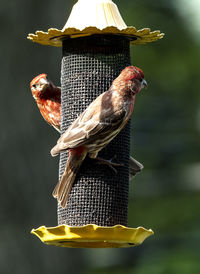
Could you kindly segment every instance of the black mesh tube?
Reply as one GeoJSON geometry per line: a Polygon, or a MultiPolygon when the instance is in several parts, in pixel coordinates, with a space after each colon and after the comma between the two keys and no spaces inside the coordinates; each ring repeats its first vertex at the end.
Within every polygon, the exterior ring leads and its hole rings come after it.
{"type": "MultiPolygon", "coordinates": [[[[106,159],[110,159],[115,156],[114,162],[124,163],[123,167],[117,167],[118,173],[116,175],[111,168],[105,165],[100,165],[97,161],[86,158],[78,174],[68,199],[67,207],[64,209],[58,204],[58,224],[66,224],[72,226],[79,226],[87,224],[96,224],[100,226],[112,226],[118,224],[127,225],[129,181],[129,159],[130,137],[130,124],[129,122],[120,134],[105,148],[99,154],[99,156],[106,159]]],[[[62,113],[61,130],[63,134],[66,129],[77,117],[95,98],[108,89],[112,82],[126,66],[130,65],[130,41],[125,37],[110,35],[94,35],[85,37],[73,39],[67,39],[63,41],[63,53],[61,74],[62,104],[62,113]]],[[[67,152],[63,152],[60,156],[59,176],[61,176],[64,170],[67,158],[67,152]]]]}

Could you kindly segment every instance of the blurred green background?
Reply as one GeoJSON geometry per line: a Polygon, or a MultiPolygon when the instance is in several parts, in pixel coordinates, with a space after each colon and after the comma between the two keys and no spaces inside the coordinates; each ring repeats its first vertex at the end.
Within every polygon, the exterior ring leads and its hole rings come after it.
{"type": "Polygon", "coordinates": [[[26,40],[27,33],[33,33],[37,30],[46,30],[51,27],[62,28],[68,18],[71,8],[75,1],[31,0],[20,0],[16,1],[1,1],[0,8],[1,42],[1,97],[0,104],[1,116],[0,152],[1,156],[0,213],[0,274],[18,273],[23,274],[45,273],[53,274],[68,273],[99,274],[113,273],[144,274],[200,274],[200,141],[200,95],[199,91],[200,81],[200,0],[162,0],[158,1],[146,0],[115,0],[127,25],[133,25],[138,29],[149,26],[152,30],[159,29],[167,35],[158,42],[131,47],[132,63],[142,68],[149,86],[148,90],[141,92],[137,98],[132,124],[132,154],[145,165],[145,170],[130,183],[129,224],[132,227],[142,226],[154,229],[155,235],[147,239],[141,246],[127,249],[72,249],[51,247],[44,245],[30,233],[31,229],[42,225],[53,226],[57,225],[56,214],[56,201],[50,194],[57,179],[59,158],[51,158],[49,152],[58,137],[58,133],[44,122],[30,93],[29,83],[35,75],[46,72],[52,81],[59,85],[60,79],[61,48],[47,47],[26,40]]]}

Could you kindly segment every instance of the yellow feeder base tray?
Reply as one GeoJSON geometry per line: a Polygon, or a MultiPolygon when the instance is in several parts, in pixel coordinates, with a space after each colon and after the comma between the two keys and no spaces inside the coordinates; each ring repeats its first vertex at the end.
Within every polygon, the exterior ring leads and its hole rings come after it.
{"type": "Polygon", "coordinates": [[[77,227],[75,226],[62,225],[48,228],[44,226],[32,230],[31,233],[36,235],[42,242],[48,245],[51,245],[63,247],[86,248],[111,248],[130,247],[135,246],[140,244],[148,237],[155,233],[150,229],[148,230],[142,227],[134,228],[128,228],[124,226],[120,225],[116,225],[111,227],[105,227],[99,226],[92,224],[77,227]]]}

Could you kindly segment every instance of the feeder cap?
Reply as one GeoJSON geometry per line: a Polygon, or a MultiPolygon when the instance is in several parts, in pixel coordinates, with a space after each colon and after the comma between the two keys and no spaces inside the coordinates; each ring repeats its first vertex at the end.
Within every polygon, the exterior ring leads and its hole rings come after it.
{"type": "Polygon", "coordinates": [[[92,35],[97,34],[102,34],[119,35],[129,37],[131,44],[143,44],[155,41],[162,38],[165,35],[158,30],[151,32],[150,28],[145,28],[138,30],[133,26],[127,27],[121,16],[117,6],[112,0],[79,0],[73,7],[70,15],[67,21],[62,30],[60,30],[53,28],[48,29],[48,32],[36,31],[35,34],[29,34],[27,38],[35,42],[40,44],[53,46],[60,47],[62,46],[62,40],[67,38],[75,38],[79,37],[92,35]]]}
{"type": "Polygon", "coordinates": [[[117,225],[109,227],[98,226],[94,224],[89,224],[82,226],[74,226],[62,225],[48,228],[44,226],[32,230],[31,233],[35,235],[45,244],[63,247],[88,248],[101,248],[128,247],[132,247],[140,244],[148,237],[155,233],[150,229],[148,230],[142,227],[134,228],[129,228],[121,225],[117,225]]]}

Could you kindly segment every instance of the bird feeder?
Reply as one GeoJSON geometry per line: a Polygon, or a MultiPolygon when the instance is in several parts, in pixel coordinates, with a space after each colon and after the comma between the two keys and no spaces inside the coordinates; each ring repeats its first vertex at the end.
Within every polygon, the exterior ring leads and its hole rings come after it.
{"type": "MultiPolygon", "coordinates": [[[[61,127],[62,134],[69,126],[86,108],[94,99],[109,88],[112,82],[119,74],[123,68],[130,65],[130,45],[149,43],[162,38],[163,34],[158,31],[151,32],[149,28],[138,30],[134,27],[127,27],[123,20],[117,7],[111,0],[79,0],[74,6],[66,23],[62,30],[51,28],[46,32],[38,31],[34,34],[29,34],[28,39],[40,44],[61,47],[63,55],[61,69],[61,106],[62,110],[61,127]]],[[[67,208],[62,208],[58,203],[58,226],[47,228],[43,226],[33,230],[32,233],[39,237],[42,242],[52,245],[70,247],[127,247],[141,244],[149,236],[153,234],[152,230],[141,227],[135,228],[127,228],[129,181],[130,134],[130,121],[107,147],[100,152],[99,156],[106,159],[114,158],[124,165],[119,167],[117,175],[108,167],[104,165],[99,165],[93,160],[86,158],[83,163],[72,188],[68,199],[67,208]]],[[[67,151],[60,154],[59,176],[60,178],[64,170],[67,158],[67,151]]]]}

